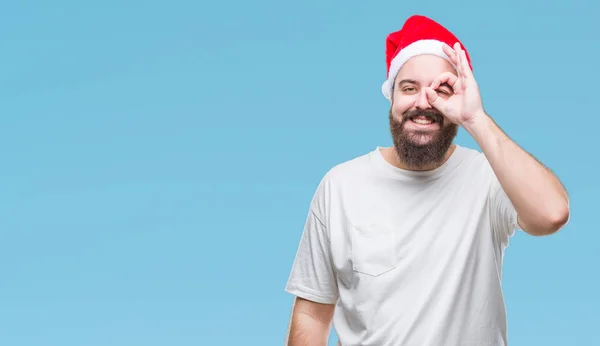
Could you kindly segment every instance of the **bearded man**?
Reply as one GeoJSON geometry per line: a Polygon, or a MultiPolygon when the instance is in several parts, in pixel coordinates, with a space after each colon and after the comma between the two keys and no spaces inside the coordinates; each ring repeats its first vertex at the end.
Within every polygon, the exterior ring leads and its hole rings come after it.
{"type": "Polygon", "coordinates": [[[507,346],[507,325],[505,307],[501,286],[503,255],[510,238],[519,229],[533,236],[550,235],[568,224],[570,212],[568,195],[555,175],[511,140],[484,110],[469,56],[458,39],[440,24],[424,16],[416,15],[409,18],[400,30],[389,35],[386,42],[388,77],[381,90],[390,103],[389,121],[393,147],[378,147],[366,154],[333,167],[320,181],[313,198],[286,290],[295,296],[286,344],[290,346],[326,346],[332,322],[342,346],[372,345],[381,346],[402,345],[507,346]],[[478,144],[482,152],[452,143],[460,125],[478,144]]]}

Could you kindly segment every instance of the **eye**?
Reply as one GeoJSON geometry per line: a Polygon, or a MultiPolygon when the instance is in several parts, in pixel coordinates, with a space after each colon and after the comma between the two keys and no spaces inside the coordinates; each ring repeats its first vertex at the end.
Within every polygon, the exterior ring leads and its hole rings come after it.
{"type": "Polygon", "coordinates": [[[402,90],[407,93],[414,92],[416,91],[416,88],[408,86],[409,87],[404,87],[402,90]]]}
{"type": "Polygon", "coordinates": [[[443,95],[450,96],[452,93],[449,91],[445,89],[440,89],[442,88],[438,89],[437,88],[436,92],[443,95]]]}

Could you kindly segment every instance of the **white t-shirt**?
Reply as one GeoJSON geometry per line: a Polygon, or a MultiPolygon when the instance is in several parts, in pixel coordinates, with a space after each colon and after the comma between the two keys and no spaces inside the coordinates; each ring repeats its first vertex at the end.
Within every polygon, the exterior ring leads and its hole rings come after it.
{"type": "Polygon", "coordinates": [[[501,283],[504,250],[518,226],[516,212],[483,154],[473,149],[458,146],[450,158],[439,169],[423,172],[401,170],[385,161],[378,146],[374,151],[333,167],[323,178],[314,194],[298,250],[286,288],[289,293],[315,302],[336,304],[333,325],[342,346],[394,346],[398,345],[423,346],[498,346],[507,344],[507,321],[501,283]]]}

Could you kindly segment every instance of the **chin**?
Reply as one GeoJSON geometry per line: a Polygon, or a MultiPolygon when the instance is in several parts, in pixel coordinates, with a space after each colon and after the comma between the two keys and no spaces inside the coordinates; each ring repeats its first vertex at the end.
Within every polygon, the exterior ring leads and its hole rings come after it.
{"type": "Polygon", "coordinates": [[[433,133],[415,133],[413,132],[409,133],[407,140],[409,142],[413,145],[416,146],[427,146],[433,143],[439,135],[438,131],[437,131],[433,133]]]}

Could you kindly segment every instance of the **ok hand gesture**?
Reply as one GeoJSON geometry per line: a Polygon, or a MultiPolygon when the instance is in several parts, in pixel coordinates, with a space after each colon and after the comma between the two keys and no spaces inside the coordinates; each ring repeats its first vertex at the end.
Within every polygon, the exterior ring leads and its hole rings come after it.
{"type": "Polygon", "coordinates": [[[464,126],[473,121],[478,117],[483,115],[484,111],[478,86],[468,62],[465,51],[461,48],[460,44],[456,43],[453,50],[450,46],[444,44],[443,49],[444,53],[448,56],[457,69],[457,75],[447,72],[437,77],[426,91],[427,95],[428,101],[432,106],[441,112],[451,121],[456,124],[464,126]],[[435,90],[439,88],[442,83],[447,83],[453,88],[454,94],[447,98],[441,98],[435,90]]]}

